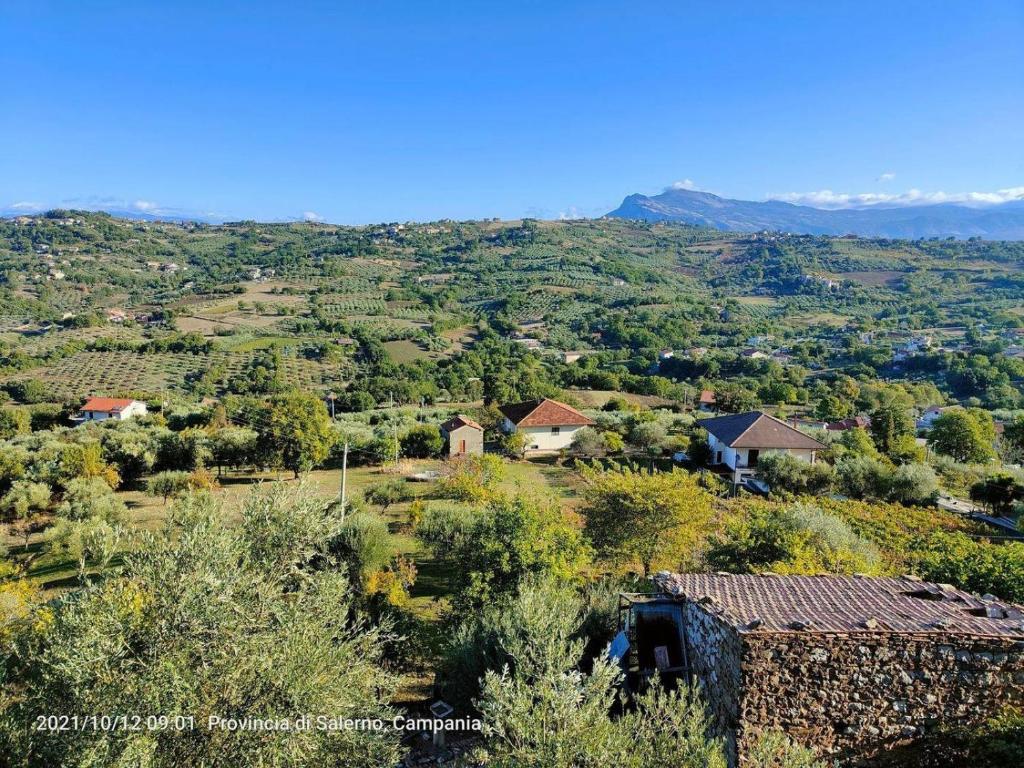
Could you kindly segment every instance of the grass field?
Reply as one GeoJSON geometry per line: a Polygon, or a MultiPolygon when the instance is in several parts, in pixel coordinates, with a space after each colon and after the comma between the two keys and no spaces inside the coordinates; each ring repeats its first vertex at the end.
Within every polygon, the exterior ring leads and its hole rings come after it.
{"type": "MultiPolygon", "coordinates": [[[[420,575],[411,591],[411,608],[415,614],[428,619],[436,619],[444,605],[444,596],[449,593],[449,574],[423,548],[409,529],[409,512],[412,501],[391,505],[382,515],[388,524],[394,553],[407,557],[415,563],[420,575]]],[[[327,501],[340,496],[341,472],[335,469],[314,470],[295,481],[287,472],[242,472],[221,474],[214,496],[227,524],[237,522],[247,498],[274,481],[301,488],[302,493],[327,501]]],[[[568,468],[549,461],[508,462],[506,476],[501,485],[502,491],[534,494],[549,494],[570,510],[575,504],[575,474],[568,468]]],[[[173,504],[148,494],[143,489],[119,490],[118,495],[128,508],[127,527],[134,531],[158,531],[164,527],[173,504]]],[[[406,460],[398,468],[366,467],[349,468],[347,484],[349,498],[359,498],[366,489],[378,483],[441,467],[441,460],[406,460]]],[[[76,582],[74,562],[58,554],[45,554],[35,559],[29,574],[44,589],[57,591],[76,582]]],[[[415,498],[430,500],[436,498],[436,483],[408,483],[415,498]]],[[[48,530],[30,537],[28,554],[37,553],[50,536],[48,530]]],[[[9,536],[5,542],[15,557],[24,556],[23,541],[9,536]]]]}
{"type": "Polygon", "coordinates": [[[736,301],[742,305],[756,307],[775,307],[779,305],[779,300],[773,297],[767,296],[737,296],[736,301]]]}

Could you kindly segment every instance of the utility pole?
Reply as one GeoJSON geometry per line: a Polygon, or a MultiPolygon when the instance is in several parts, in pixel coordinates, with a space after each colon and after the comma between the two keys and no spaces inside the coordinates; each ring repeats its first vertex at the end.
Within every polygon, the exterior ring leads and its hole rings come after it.
{"type": "Polygon", "coordinates": [[[389,392],[389,409],[391,413],[393,431],[394,451],[394,459],[396,468],[397,468],[399,460],[398,425],[394,412],[394,401],[393,392],[389,392]]]}
{"type": "Polygon", "coordinates": [[[342,476],[341,479],[341,494],[340,501],[342,522],[344,521],[346,513],[347,493],[347,462],[349,447],[348,439],[345,440],[343,451],[342,476]]]}

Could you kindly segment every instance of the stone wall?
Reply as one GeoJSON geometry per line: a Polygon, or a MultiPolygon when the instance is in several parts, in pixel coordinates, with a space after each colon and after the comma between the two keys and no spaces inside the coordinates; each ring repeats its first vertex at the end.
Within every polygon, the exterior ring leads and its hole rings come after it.
{"type": "Polygon", "coordinates": [[[1024,705],[1024,641],[1002,638],[983,639],[951,634],[908,635],[879,633],[865,634],[760,634],[755,631],[742,634],[742,671],[735,742],[740,758],[762,730],[775,728],[843,763],[858,764],[880,752],[926,735],[938,725],[968,725],[984,719],[1006,705],[1024,705]]]}
{"type": "Polygon", "coordinates": [[[684,622],[686,630],[686,651],[695,682],[707,704],[714,721],[716,734],[727,739],[730,754],[735,752],[735,737],[739,716],[739,704],[741,697],[741,664],[743,656],[743,649],[739,634],[731,627],[701,606],[687,601],[684,605],[684,622]]]}

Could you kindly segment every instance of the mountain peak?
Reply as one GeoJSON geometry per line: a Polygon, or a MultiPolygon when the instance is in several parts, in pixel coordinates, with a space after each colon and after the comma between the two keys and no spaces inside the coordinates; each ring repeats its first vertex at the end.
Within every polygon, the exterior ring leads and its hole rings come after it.
{"type": "Polygon", "coordinates": [[[952,203],[898,207],[866,207],[854,209],[823,209],[777,201],[747,201],[724,198],[708,192],[682,188],[671,188],[658,195],[631,194],[608,216],[649,221],[673,221],[724,230],[746,232],[769,230],[818,235],[854,234],[866,237],[905,238],[955,237],[959,238],[980,237],[987,239],[1024,240],[1024,206],[1007,203],[982,207],[970,207],[952,203]]]}

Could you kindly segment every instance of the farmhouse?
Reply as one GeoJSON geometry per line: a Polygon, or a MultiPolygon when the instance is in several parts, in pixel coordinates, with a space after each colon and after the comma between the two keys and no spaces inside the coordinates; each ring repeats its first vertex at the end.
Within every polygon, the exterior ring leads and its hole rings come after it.
{"type": "Polygon", "coordinates": [[[90,397],[80,409],[74,420],[81,422],[96,421],[103,421],[109,419],[125,420],[137,416],[147,415],[147,408],[145,403],[136,400],[100,397],[90,397]]]}
{"type": "Polygon", "coordinates": [[[1024,608],[988,597],[979,598],[945,585],[926,583],[914,577],[781,576],[777,575],[675,574],[664,572],[655,575],[657,596],[626,596],[625,630],[630,646],[629,667],[639,676],[657,671],[691,681],[702,689],[719,734],[726,737],[732,766],[744,765],[746,751],[764,730],[781,730],[841,764],[873,764],[882,754],[908,747],[941,726],[970,726],[1024,699],[1024,608]]]}
{"type": "Polygon", "coordinates": [[[521,432],[526,435],[526,451],[531,452],[557,451],[568,447],[577,431],[593,424],[593,421],[575,409],[563,403],[544,398],[536,400],[502,406],[500,410],[505,417],[502,430],[509,434],[521,432]]]}
{"type": "Polygon", "coordinates": [[[708,432],[708,441],[711,451],[711,463],[731,470],[733,482],[737,483],[755,472],[760,456],[771,453],[786,453],[814,464],[817,451],[824,449],[823,444],[782,421],[759,411],[745,413],[699,420],[698,424],[708,432]]]}
{"type": "Polygon", "coordinates": [[[440,425],[440,431],[445,440],[448,457],[472,454],[483,454],[483,437],[484,431],[481,425],[464,415],[458,414],[440,425]]]}
{"type": "Polygon", "coordinates": [[[863,429],[870,426],[870,419],[865,416],[859,415],[854,417],[851,417],[828,423],[825,428],[827,431],[846,431],[852,429],[863,429]]]}
{"type": "Polygon", "coordinates": [[[704,411],[713,411],[716,405],[716,399],[714,391],[709,389],[705,389],[700,392],[698,400],[698,409],[704,411]]]}

